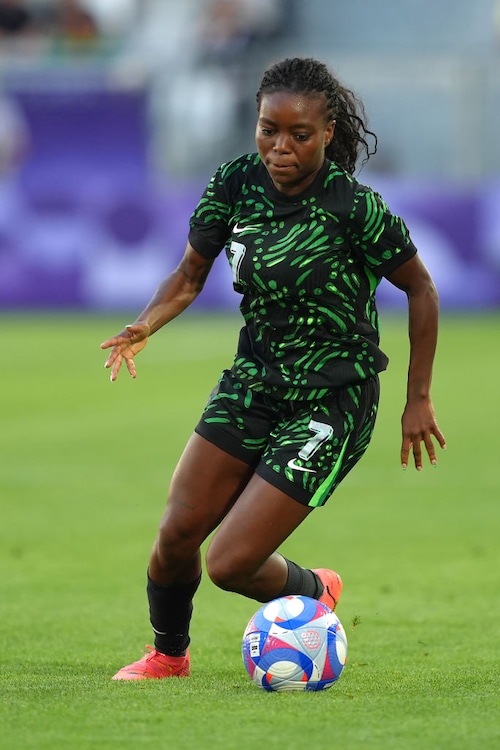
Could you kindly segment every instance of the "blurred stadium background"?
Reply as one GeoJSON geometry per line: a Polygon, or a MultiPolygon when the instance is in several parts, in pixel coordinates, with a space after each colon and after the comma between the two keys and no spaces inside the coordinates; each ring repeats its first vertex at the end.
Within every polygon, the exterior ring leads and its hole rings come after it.
{"type": "MultiPolygon", "coordinates": [[[[174,267],[184,249],[188,217],[215,166],[253,146],[256,92],[262,71],[270,62],[287,55],[312,55],[324,59],[365,102],[370,124],[379,137],[379,153],[357,176],[381,191],[394,212],[402,214],[438,285],[444,309],[492,309],[500,306],[500,147],[497,140],[500,115],[500,0],[384,0],[383,4],[355,0],[0,0],[0,310],[41,309],[116,310],[141,308],[160,279],[174,267]]],[[[213,309],[236,306],[228,270],[222,262],[216,265],[198,305],[213,309]]],[[[401,296],[382,284],[380,300],[387,307],[402,305],[401,296]]]]}

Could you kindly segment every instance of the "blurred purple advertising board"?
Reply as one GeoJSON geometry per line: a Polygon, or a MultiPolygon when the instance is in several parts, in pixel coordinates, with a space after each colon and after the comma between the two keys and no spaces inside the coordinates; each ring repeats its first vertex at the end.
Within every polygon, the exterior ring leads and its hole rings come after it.
{"type": "MultiPolygon", "coordinates": [[[[11,100],[24,115],[30,137],[29,148],[20,167],[0,174],[0,309],[70,308],[108,310],[137,309],[144,305],[161,279],[175,267],[184,250],[190,214],[201,195],[206,179],[181,182],[153,176],[148,163],[147,101],[142,91],[111,91],[100,85],[87,85],[76,94],[64,87],[47,90],[13,87],[11,100]]],[[[443,308],[492,308],[500,305],[500,182],[467,186],[384,177],[372,179],[372,186],[379,190],[393,212],[404,217],[414,240],[439,289],[443,308]]],[[[236,309],[239,299],[232,289],[231,276],[223,255],[217,261],[197,305],[214,309],[236,309]]],[[[383,280],[379,292],[380,306],[395,307],[405,304],[404,295],[383,280]]]]}

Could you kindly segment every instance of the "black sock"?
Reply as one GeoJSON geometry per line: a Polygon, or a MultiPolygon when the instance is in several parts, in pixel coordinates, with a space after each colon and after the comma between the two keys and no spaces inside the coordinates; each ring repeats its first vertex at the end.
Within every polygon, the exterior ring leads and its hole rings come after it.
{"type": "Polygon", "coordinates": [[[303,568],[292,561],[285,558],[288,568],[288,576],[286,585],[279,596],[300,595],[307,596],[317,599],[322,595],[324,588],[317,574],[311,570],[303,568]]]}
{"type": "Polygon", "coordinates": [[[190,642],[189,633],[189,628],[193,607],[192,600],[201,580],[201,575],[193,582],[189,584],[177,584],[165,586],[152,581],[148,572],[147,592],[150,614],[150,621],[155,634],[155,648],[162,653],[172,656],[179,656],[184,655],[190,642]]]}

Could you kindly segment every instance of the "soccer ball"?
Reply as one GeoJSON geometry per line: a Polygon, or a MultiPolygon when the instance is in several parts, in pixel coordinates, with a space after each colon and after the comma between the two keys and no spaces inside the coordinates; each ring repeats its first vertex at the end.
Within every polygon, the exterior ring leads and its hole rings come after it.
{"type": "Polygon", "coordinates": [[[251,618],[244,632],[242,644],[243,662],[250,677],[257,686],[268,691],[318,691],[331,687],[340,677],[347,659],[347,638],[339,618],[323,603],[310,597],[295,595],[282,597],[265,604],[251,618]]]}

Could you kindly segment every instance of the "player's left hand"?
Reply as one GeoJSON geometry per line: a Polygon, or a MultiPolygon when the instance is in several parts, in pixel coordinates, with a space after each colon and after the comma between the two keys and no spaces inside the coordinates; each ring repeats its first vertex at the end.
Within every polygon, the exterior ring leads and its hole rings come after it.
{"type": "Polygon", "coordinates": [[[434,439],[436,440],[442,449],[446,448],[445,438],[438,426],[430,398],[408,401],[402,416],[402,431],[401,464],[405,470],[408,465],[409,455],[412,450],[416,470],[420,471],[423,467],[422,460],[422,444],[425,446],[431,465],[435,466],[437,462],[434,439]]]}

